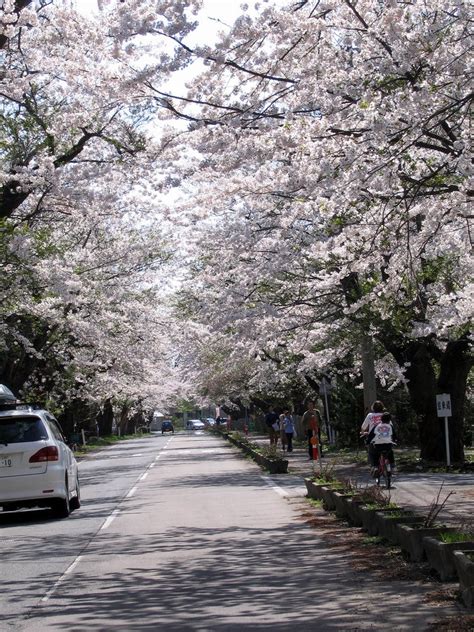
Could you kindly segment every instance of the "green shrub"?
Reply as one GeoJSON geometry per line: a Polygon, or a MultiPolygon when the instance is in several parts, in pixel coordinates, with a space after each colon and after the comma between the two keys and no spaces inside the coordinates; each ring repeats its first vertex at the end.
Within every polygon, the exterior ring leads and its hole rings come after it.
{"type": "Polygon", "coordinates": [[[463,532],[443,532],[439,534],[439,539],[444,543],[470,542],[474,540],[474,534],[470,533],[463,532]]]}

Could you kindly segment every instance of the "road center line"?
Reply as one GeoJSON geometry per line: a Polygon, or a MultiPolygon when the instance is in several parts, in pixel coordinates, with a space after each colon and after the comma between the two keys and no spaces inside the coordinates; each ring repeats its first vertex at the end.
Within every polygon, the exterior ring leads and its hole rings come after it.
{"type": "MultiPolygon", "coordinates": [[[[47,603],[59,586],[78,564],[84,555],[80,554],[73,561],[69,566],[53,585],[40,600],[40,603],[47,603]]],[[[111,513],[105,520],[101,527],[99,528],[99,532],[108,528],[120,513],[120,502],[118,507],[114,509],[111,513]]],[[[145,480],[148,475],[148,470],[155,466],[154,462],[149,465],[147,469],[137,480],[137,482],[145,480]]],[[[134,485],[126,495],[125,498],[130,498],[137,492],[137,485],[134,485]]],[[[162,454],[162,452],[155,457],[156,462],[162,454]]],[[[141,454],[131,455],[134,456],[141,456],[141,454]]]]}
{"type": "Polygon", "coordinates": [[[120,512],[121,511],[117,508],[112,511],[112,513],[106,519],[103,524],[99,530],[103,530],[108,528],[115,518],[120,512]]]}
{"type": "Polygon", "coordinates": [[[41,598],[40,602],[43,603],[47,602],[58,587],[64,580],[74,569],[82,558],[82,555],[78,555],[75,559],[45,595],[41,598]]]}

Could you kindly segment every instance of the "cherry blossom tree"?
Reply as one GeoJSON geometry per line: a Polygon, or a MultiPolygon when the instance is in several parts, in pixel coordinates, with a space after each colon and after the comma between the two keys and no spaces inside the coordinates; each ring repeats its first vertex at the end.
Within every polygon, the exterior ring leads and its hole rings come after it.
{"type": "Polygon", "coordinates": [[[228,336],[236,353],[256,358],[261,352],[275,359],[275,366],[289,359],[300,373],[327,371],[352,355],[363,335],[370,334],[376,343],[378,376],[406,386],[419,419],[421,456],[435,461],[444,459],[442,428],[436,416],[435,394],[448,391],[452,399],[451,441],[454,460],[463,459],[463,415],[468,377],[472,366],[472,187],[470,45],[471,6],[462,0],[409,3],[368,0],[302,0],[285,9],[263,8],[256,20],[245,14],[214,50],[207,46],[197,50],[210,68],[191,85],[188,95],[168,99],[169,112],[189,122],[188,133],[180,133],[169,156],[181,156],[185,142],[192,165],[183,170],[191,199],[187,209],[192,244],[203,246],[192,282],[196,311],[213,331],[228,336]]]}
{"type": "Polygon", "coordinates": [[[193,16],[200,3],[133,0],[101,2],[100,11],[90,17],[78,12],[71,1],[36,2],[5,0],[0,9],[0,47],[3,61],[0,79],[0,252],[3,272],[0,281],[0,377],[25,396],[47,398],[55,405],[64,406],[69,401],[121,399],[130,402],[146,400],[154,405],[182,387],[173,364],[170,339],[171,326],[160,280],[170,253],[166,246],[166,224],[160,214],[159,189],[162,183],[156,170],[161,152],[148,126],[160,106],[149,94],[144,81],[151,78],[157,86],[188,63],[188,55],[174,45],[175,37],[187,35],[194,27],[193,16]]]}

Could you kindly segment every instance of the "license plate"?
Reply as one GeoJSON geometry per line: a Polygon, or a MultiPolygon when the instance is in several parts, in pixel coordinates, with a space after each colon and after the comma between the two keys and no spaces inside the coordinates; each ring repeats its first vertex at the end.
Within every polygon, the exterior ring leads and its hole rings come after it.
{"type": "Polygon", "coordinates": [[[0,467],[12,467],[13,463],[13,461],[12,457],[8,456],[0,456],[0,467]]]}

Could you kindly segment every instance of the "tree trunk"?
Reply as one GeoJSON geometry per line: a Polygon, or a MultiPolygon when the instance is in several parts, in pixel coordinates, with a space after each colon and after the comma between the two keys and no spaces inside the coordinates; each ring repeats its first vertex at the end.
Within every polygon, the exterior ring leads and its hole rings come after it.
{"type": "Polygon", "coordinates": [[[128,426],[128,421],[129,408],[127,405],[123,405],[121,410],[120,412],[119,421],[120,435],[122,435],[127,434],[128,426]]]}
{"type": "Polygon", "coordinates": [[[452,415],[449,419],[449,434],[451,458],[452,462],[460,463],[464,461],[463,431],[464,421],[464,407],[468,376],[473,360],[466,335],[458,340],[449,343],[443,352],[430,341],[414,341],[406,345],[391,345],[390,350],[401,366],[408,362],[406,373],[411,404],[418,417],[421,458],[428,461],[446,462],[446,456],[444,428],[444,418],[437,417],[436,394],[447,393],[451,396],[452,415]]]}
{"type": "Polygon", "coordinates": [[[467,335],[456,341],[448,343],[440,362],[440,371],[438,381],[438,393],[449,393],[451,398],[452,417],[448,420],[451,455],[453,462],[464,462],[464,446],[463,442],[464,432],[464,418],[467,383],[473,363],[473,356],[467,335]]]}
{"type": "Polygon", "coordinates": [[[97,416],[97,420],[99,432],[99,436],[106,436],[112,434],[113,414],[113,410],[110,398],[108,398],[104,403],[103,409],[99,413],[97,416]]]}
{"type": "Polygon", "coordinates": [[[436,401],[437,387],[435,370],[432,356],[427,345],[422,342],[412,342],[406,350],[405,361],[409,363],[406,373],[408,390],[412,407],[417,414],[420,451],[420,458],[431,461],[441,461],[445,458],[444,449],[443,427],[437,416],[436,407],[436,401]]]}
{"type": "Polygon", "coordinates": [[[77,433],[82,429],[94,432],[95,433],[96,428],[91,425],[91,421],[94,417],[93,405],[81,399],[75,398],[67,403],[58,418],[62,428],[67,436],[73,433],[77,433]]]}

